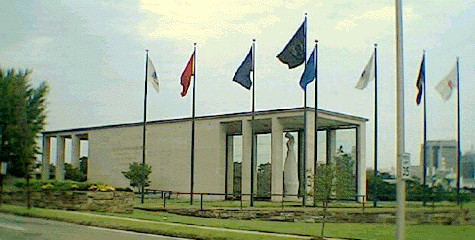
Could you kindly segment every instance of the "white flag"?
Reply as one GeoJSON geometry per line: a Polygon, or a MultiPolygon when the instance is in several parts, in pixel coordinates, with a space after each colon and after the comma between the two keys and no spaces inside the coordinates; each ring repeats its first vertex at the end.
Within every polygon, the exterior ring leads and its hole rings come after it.
{"type": "Polygon", "coordinates": [[[159,83],[158,76],[155,69],[153,64],[149,57],[148,59],[148,63],[147,76],[147,81],[150,81],[157,92],[159,92],[159,83]]]}
{"type": "Polygon", "coordinates": [[[457,68],[455,65],[452,70],[436,85],[436,89],[444,100],[446,101],[451,97],[453,90],[453,89],[457,87],[457,68]]]}
{"type": "Polygon", "coordinates": [[[374,54],[373,54],[367,64],[361,75],[360,79],[359,79],[355,88],[361,90],[367,87],[368,83],[373,80],[375,76],[374,59],[374,54]]]}

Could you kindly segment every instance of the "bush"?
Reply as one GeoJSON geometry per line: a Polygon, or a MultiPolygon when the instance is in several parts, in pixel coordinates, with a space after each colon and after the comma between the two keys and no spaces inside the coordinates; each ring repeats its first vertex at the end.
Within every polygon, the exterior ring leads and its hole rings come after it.
{"type": "MultiPolygon", "coordinates": [[[[30,187],[32,191],[115,191],[114,187],[100,183],[90,182],[61,181],[55,180],[30,180],[30,187]]],[[[26,182],[22,180],[14,182],[14,186],[22,190],[26,188],[26,182]]]]}

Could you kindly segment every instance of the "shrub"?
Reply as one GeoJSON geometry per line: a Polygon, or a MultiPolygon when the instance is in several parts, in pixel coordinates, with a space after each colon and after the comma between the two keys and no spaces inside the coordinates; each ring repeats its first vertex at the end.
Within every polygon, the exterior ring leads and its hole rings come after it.
{"type": "MultiPolygon", "coordinates": [[[[93,191],[97,190],[102,191],[115,191],[114,187],[100,183],[90,182],[61,181],[55,180],[31,180],[30,185],[30,189],[33,191],[69,191],[73,190],[78,191],[93,191]]],[[[23,180],[19,180],[14,183],[14,186],[21,190],[26,189],[26,182],[23,180]]]]}

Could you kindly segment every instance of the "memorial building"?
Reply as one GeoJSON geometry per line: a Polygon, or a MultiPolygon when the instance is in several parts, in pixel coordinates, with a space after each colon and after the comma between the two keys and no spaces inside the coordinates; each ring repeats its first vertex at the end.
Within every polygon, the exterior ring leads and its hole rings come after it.
{"type": "MultiPolygon", "coordinates": [[[[308,188],[309,175],[314,173],[315,161],[322,163],[331,163],[338,151],[336,139],[338,131],[354,131],[354,147],[352,151],[352,157],[355,164],[353,168],[355,199],[361,201],[366,193],[366,125],[367,119],[340,113],[319,109],[316,125],[314,108],[306,108],[307,128],[304,134],[304,109],[300,108],[259,111],[255,112],[254,130],[257,140],[264,135],[269,138],[268,159],[269,164],[265,165],[268,177],[267,199],[277,201],[282,200],[283,194],[291,195],[300,193],[299,188],[308,188]],[[324,142],[315,146],[315,126],[317,126],[319,139],[323,136],[324,142]],[[314,158],[315,148],[325,153],[324,157],[314,158]]],[[[251,122],[252,114],[248,112],[195,117],[194,179],[194,193],[213,193],[222,195],[208,196],[217,199],[231,199],[241,194],[244,199],[248,199],[251,191],[251,151],[252,133],[251,122]]],[[[78,166],[82,142],[87,140],[88,152],[87,177],[88,181],[100,182],[118,187],[129,187],[129,181],[121,173],[128,170],[130,162],[142,162],[143,122],[51,131],[43,132],[43,179],[49,178],[49,164],[54,162],[56,166],[55,179],[64,180],[64,165],[66,152],[70,153],[71,164],[78,166]],[[71,148],[66,150],[67,144],[71,148]],[[55,159],[50,158],[55,155],[55,159]]],[[[148,179],[152,182],[148,188],[189,194],[191,185],[191,118],[148,121],[146,127],[146,163],[153,169],[148,179]]],[[[257,164],[254,166],[254,189],[258,189],[257,164]]],[[[263,158],[259,154],[260,150],[256,149],[258,159],[263,158]]],[[[256,144],[256,148],[262,145],[256,144]]]]}

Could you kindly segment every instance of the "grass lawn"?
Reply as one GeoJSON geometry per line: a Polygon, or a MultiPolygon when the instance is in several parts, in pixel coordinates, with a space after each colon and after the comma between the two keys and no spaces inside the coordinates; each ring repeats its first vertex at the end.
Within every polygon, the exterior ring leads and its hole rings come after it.
{"type": "MultiPolygon", "coordinates": [[[[301,202],[294,201],[292,202],[284,202],[284,208],[281,202],[261,201],[254,201],[254,207],[249,207],[249,201],[242,201],[243,210],[250,209],[265,209],[307,211],[311,211],[316,209],[313,206],[301,207],[301,202]]],[[[406,202],[406,207],[408,211],[413,211],[452,210],[460,209],[461,208],[452,202],[437,202],[433,207],[431,202],[425,207],[423,207],[421,202],[406,202]]],[[[227,201],[203,201],[203,209],[240,209],[241,201],[227,201]]],[[[330,211],[363,211],[363,205],[361,203],[351,202],[340,202],[330,202],[329,207],[330,211]]],[[[190,205],[188,199],[179,199],[174,198],[170,199],[166,199],[166,208],[189,208],[200,209],[200,203],[199,199],[194,201],[194,205],[190,205]]],[[[367,202],[364,206],[364,210],[368,212],[395,211],[396,202],[379,202],[378,207],[374,208],[372,202],[367,202]]],[[[144,204],[140,204],[140,198],[136,198],[134,206],[143,208],[158,209],[163,208],[163,198],[145,198],[144,204]]],[[[468,203],[464,203],[462,207],[464,209],[475,209],[475,202],[468,203]]],[[[317,209],[322,209],[322,203],[317,203],[317,209]]]]}
{"type": "Polygon", "coordinates": [[[178,237],[201,239],[236,239],[251,240],[258,239],[269,240],[273,239],[280,240],[290,239],[287,237],[269,236],[252,234],[250,233],[241,233],[217,230],[192,228],[184,226],[172,226],[163,224],[159,222],[155,223],[145,222],[139,222],[120,219],[93,217],[76,213],[78,212],[70,211],[56,210],[36,208],[28,209],[25,207],[21,207],[9,205],[1,205],[0,211],[18,214],[23,216],[38,217],[86,225],[96,226],[124,230],[128,230],[145,233],[159,234],[178,237]]]}
{"type": "MultiPolygon", "coordinates": [[[[321,223],[301,223],[265,221],[235,220],[191,217],[178,215],[162,212],[151,212],[136,210],[131,214],[123,214],[99,213],[103,215],[107,215],[155,221],[159,223],[139,223],[116,219],[93,218],[83,215],[79,215],[74,212],[34,208],[29,210],[23,207],[4,205],[0,208],[4,211],[15,212],[26,215],[38,217],[43,217],[82,224],[145,232],[184,237],[199,237],[205,239],[280,239],[274,235],[270,237],[220,231],[214,230],[215,231],[163,225],[158,222],[167,222],[235,229],[314,236],[319,236],[321,229],[321,223]]],[[[395,231],[395,226],[392,224],[369,224],[347,223],[327,223],[325,226],[325,235],[329,237],[334,237],[364,239],[394,239],[395,231]]],[[[475,239],[475,226],[422,225],[416,225],[406,224],[406,239],[423,240],[421,239],[441,240],[452,239],[456,240],[471,239],[475,239]]]]}
{"type": "MultiPolygon", "coordinates": [[[[137,210],[132,214],[111,214],[117,216],[130,217],[158,221],[164,221],[189,224],[246,230],[251,230],[267,232],[284,233],[302,235],[319,236],[321,229],[321,223],[300,223],[286,222],[264,221],[236,220],[205,218],[183,216],[161,212],[149,212],[137,210]]],[[[331,237],[335,237],[365,239],[393,239],[395,234],[395,226],[391,224],[370,224],[348,223],[327,223],[325,227],[325,235],[331,237]]],[[[411,225],[407,224],[407,239],[421,240],[422,239],[455,239],[475,239],[475,226],[458,226],[436,225],[411,225]]]]}

